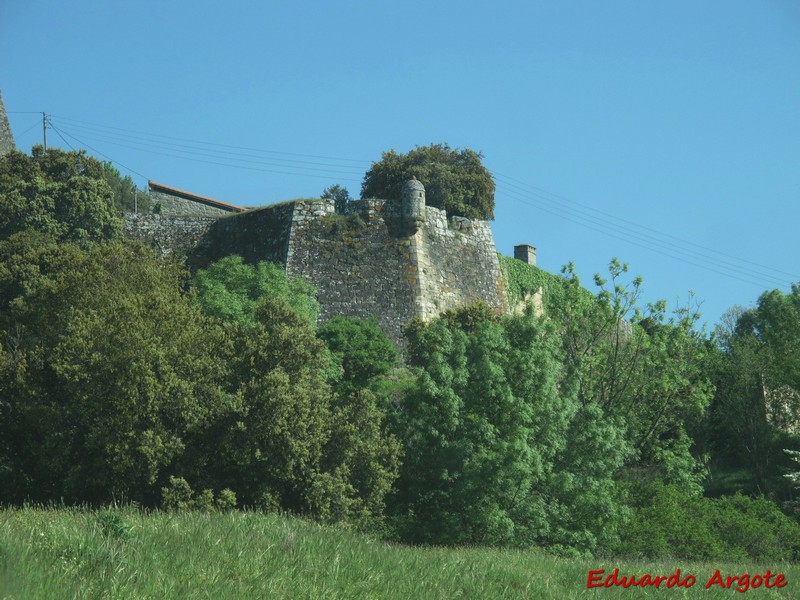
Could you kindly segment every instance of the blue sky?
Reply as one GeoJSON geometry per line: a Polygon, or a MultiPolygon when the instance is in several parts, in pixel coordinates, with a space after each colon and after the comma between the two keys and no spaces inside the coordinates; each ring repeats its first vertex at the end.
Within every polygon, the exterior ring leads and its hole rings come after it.
{"type": "Polygon", "coordinates": [[[148,179],[245,206],[318,195],[328,184],[342,183],[357,197],[364,171],[384,151],[440,142],[481,151],[497,180],[495,238],[499,251],[512,255],[514,243],[530,243],[538,247],[539,265],[553,273],[572,260],[587,285],[616,255],[644,278],[644,299],[684,303],[691,289],[699,298],[704,319],[713,325],[731,305],[751,305],[763,291],[800,281],[800,206],[800,3],[795,0],[496,2],[240,2],[3,0],[0,4],[0,87],[18,146],[24,150],[41,141],[41,117],[27,111],[47,111],[53,124],[47,143],[64,148],[90,146],[95,156],[112,158],[141,185],[148,179]]]}

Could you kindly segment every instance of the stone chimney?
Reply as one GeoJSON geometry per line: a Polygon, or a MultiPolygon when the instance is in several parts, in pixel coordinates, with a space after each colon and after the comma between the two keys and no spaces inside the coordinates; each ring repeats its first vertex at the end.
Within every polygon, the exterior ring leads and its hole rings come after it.
{"type": "Polygon", "coordinates": [[[514,258],[536,267],[536,248],[530,245],[524,244],[514,246],[514,258]]]}
{"type": "Polygon", "coordinates": [[[2,101],[2,97],[0,94],[0,157],[4,156],[15,149],[15,143],[11,131],[5,108],[2,101]]]}

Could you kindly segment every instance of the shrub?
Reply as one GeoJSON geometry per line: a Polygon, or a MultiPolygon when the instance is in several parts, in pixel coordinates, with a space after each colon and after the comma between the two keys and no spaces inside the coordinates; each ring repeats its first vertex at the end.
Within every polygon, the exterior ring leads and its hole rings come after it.
{"type": "Polygon", "coordinates": [[[714,499],[691,495],[678,486],[654,482],[632,489],[633,517],[628,525],[622,528],[622,541],[616,551],[627,556],[651,559],[679,558],[697,560],[732,560],[745,561],[796,560],[800,555],[800,525],[782,513],[775,503],[763,498],[751,498],[739,495],[714,499]]]}
{"type": "Polygon", "coordinates": [[[230,510],[236,507],[237,501],[235,493],[229,489],[223,489],[215,499],[212,489],[204,489],[200,494],[195,494],[187,481],[181,477],[170,476],[168,486],[162,488],[162,509],[173,511],[197,510],[205,512],[210,512],[214,510],[230,510]]]}

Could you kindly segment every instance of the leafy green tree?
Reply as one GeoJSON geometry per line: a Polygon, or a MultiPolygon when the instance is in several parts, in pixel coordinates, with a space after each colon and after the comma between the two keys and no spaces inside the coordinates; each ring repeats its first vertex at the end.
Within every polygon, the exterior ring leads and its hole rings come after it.
{"type": "Polygon", "coordinates": [[[614,500],[612,475],[620,466],[628,449],[615,424],[594,407],[581,408],[574,383],[566,380],[555,330],[549,321],[536,318],[531,309],[523,316],[499,318],[487,311],[468,308],[445,315],[426,325],[418,323],[409,328],[409,362],[420,369],[417,386],[401,403],[397,418],[398,436],[404,444],[405,456],[392,507],[394,522],[402,539],[427,543],[463,543],[529,545],[535,544],[591,550],[605,536],[613,536],[620,508],[614,500]]]}
{"type": "Polygon", "coordinates": [[[667,318],[665,302],[654,303],[644,313],[637,305],[642,280],[637,277],[627,286],[621,280],[628,267],[615,259],[609,265],[610,283],[599,276],[594,277],[600,292],[595,296],[587,295],[570,264],[565,269],[563,302],[553,308],[551,316],[558,325],[567,369],[579,384],[578,397],[583,405],[598,404],[608,418],[625,417],[626,438],[636,452],[627,458],[630,468],[655,467],[666,480],[679,482],[699,492],[703,473],[700,457],[692,454],[692,443],[685,427],[703,416],[714,390],[709,375],[709,349],[702,334],[693,327],[700,315],[687,308],[678,309],[672,317],[667,318]]]}
{"type": "Polygon", "coordinates": [[[186,467],[196,485],[212,489],[231,488],[243,505],[303,514],[327,521],[340,521],[366,525],[382,519],[384,499],[396,477],[399,448],[397,442],[383,431],[383,415],[371,395],[336,396],[328,385],[326,346],[316,336],[311,324],[280,298],[263,301],[254,313],[254,323],[246,328],[235,324],[228,329],[232,342],[223,360],[228,367],[226,383],[230,399],[223,414],[193,441],[199,461],[186,467]]]}
{"type": "Polygon", "coordinates": [[[616,554],[652,560],[681,558],[690,560],[725,561],[757,561],[792,560],[800,555],[800,525],[793,519],[783,514],[775,503],[763,498],[751,498],[739,494],[715,499],[689,494],[682,486],[640,481],[631,484],[633,518],[623,531],[620,546],[605,549],[616,554]]]}
{"type": "Polygon", "coordinates": [[[282,267],[273,263],[260,262],[256,265],[245,264],[240,256],[231,255],[214,262],[206,269],[198,270],[192,280],[192,285],[197,293],[197,300],[205,313],[227,322],[236,322],[243,326],[250,327],[255,324],[255,311],[262,302],[272,299],[284,299],[288,305],[310,323],[315,323],[319,312],[319,305],[315,297],[315,289],[300,278],[289,279],[282,267]]]}
{"type": "Polygon", "coordinates": [[[326,520],[373,526],[382,519],[384,499],[396,477],[399,445],[383,428],[384,416],[370,393],[336,396],[327,384],[329,361],[324,343],[316,338],[312,323],[280,298],[260,302],[247,327],[232,321],[227,328],[205,316],[185,288],[186,272],[175,264],[163,262],[139,244],[94,244],[86,248],[28,230],[0,242],[0,502],[63,500],[96,503],[125,498],[152,505],[162,501],[179,505],[188,488],[191,506],[230,505],[234,497],[243,505],[287,510],[326,520]],[[195,498],[188,482],[203,492],[195,498]]]}
{"type": "Polygon", "coordinates": [[[334,184],[324,190],[321,195],[321,199],[330,199],[334,200],[336,213],[343,214],[346,212],[346,205],[351,199],[348,190],[338,184],[334,184]]]}
{"type": "Polygon", "coordinates": [[[122,222],[114,207],[114,194],[107,182],[102,164],[82,151],[67,152],[35,146],[31,156],[15,151],[0,159],[0,238],[6,238],[15,233],[29,228],[52,235],[61,240],[84,241],[102,241],[118,238],[122,231],[122,222]]]}
{"type": "Polygon", "coordinates": [[[139,189],[130,176],[122,176],[118,169],[114,167],[112,161],[103,161],[103,166],[105,179],[114,194],[114,203],[118,211],[146,213],[150,212],[151,204],[151,199],[148,191],[139,189]]]}
{"type": "Polygon", "coordinates": [[[752,483],[745,483],[744,490],[748,492],[770,492],[772,487],[770,480],[774,466],[770,464],[778,441],[777,431],[768,424],[763,385],[764,364],[757,342],[752,335],[738,335],[730,340],[727,350],[717,363],[715,373],[717,386],[710,417],[715,465],[718,476],[729,469],[742,467],[751,475],[752,483]]]}
{"type": "Polygon", "coordinates": [[[737,324],[738,333],[743,334],[750,333],[755,336],[765,357],[767,385],[788,385],[800,391],[800,284],[793,284],[790,293],[785,293],[779,290],[773,290],[763,293],[759,299],[755,310],[743,314],[737,324]]]}
{"type": "Polygon", "coordinates": [[[798,395],[800,385],[800,286],[794,285],[789,293],[774,289],[761,295],[755,308],[749,310],[739,309],[726,316],[725,325],[718,327],[720,355],[714,366],[717,387],[707,428],[710,432],[718,478],[724,483],[743,471],[747,477],[738,476],[730,487],[748,492],[766,493],[789,499],[792,493],[783,475],[789,464],[783,448],[798,449],[797,425],[800,414],[798,395]]]}
{"type": "Polygon", "coordinates": [[[365,198],[372,197],[395,199],[400,197],[403,185],[414,176],[425,186],[427,205],[446,210],[449,215],[457,215],[469,218],[486,220],[494,218],[494,199],[495,185],[491,174],[482,163],[482,154],[468,149],[452,149],[446,144],[434,144],[423,147],[419,146],[403,155],[393,150],[383,153],[380,162],[374,162],[363,178],[361,196],[365,198]]]}
{"type": "Polygon", "coordinates": [[[397,438],[387,430],[385,413],[373,393],[366,388],[349,394],[334,394],[332,401],[332,423],[331,434],[324,447],[322,461],[324,477],[316,491],[328,491],[316,502],[321,517],[328,521],[351,523],[361,528],[374,529],[381,527],[385,516],[386,498],[392,490],[399,473],[402,448],[397,438]]]}
{"type": "Polygon", "coordinates": [[[186,436],[215,414],[223,404],[222,366],[214,355],[221,345],[221,333],[182,292],[183,271],[176,265],[163,264],[141,245],[97,244],[86,249],[29,231],[0,242],[0,345],[12,351],[4,355],[1,387],[6,395],[0,435],[7,443],[6,467],[0,487],[5,501],[64,499],[68,501],[105,502],[118,497],[153,503],[166,476],[165,469],[184,453],[186,436]]]}
{"type": "Polygon", "coordinates": [[[219,454],[216,460],[215,475],[224,487],[230,487],[245,505],[287,510],[299,513],[314,513],[314,508],[309,495],[320,469],[322,450],[330,428],[330,391],[326,383],[323,368],[324,345],[315,337],[310,324],[279,299],[261,302],[250,326],[235,337],[236,352],[225,358],[229,365],[228,384],[235,400],[229,407],[221,432],[222,439],[214,442],[219,454]]]}
{"type": "Polygon", "coordinates": [[[394,344],[378,326],[374,319],[369,321],[350,317],[335,317],[318,328],[317,336],[324,341],[343,371],[340,385],[342,392],[346,393],[365,388],[378,377],[388,375],[398,362],[398,352],[394,344]]]}

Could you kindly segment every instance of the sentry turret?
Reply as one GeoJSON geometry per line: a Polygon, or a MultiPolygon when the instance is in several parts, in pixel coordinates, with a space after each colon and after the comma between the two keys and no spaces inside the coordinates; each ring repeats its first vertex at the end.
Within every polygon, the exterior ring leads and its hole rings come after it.
{"type": "Polygon", "coordinates": [[[422,183],[413,177],[404,184],[401,196],[400,217],[403,227],[409,236],[414,235],[425,220],[425,189],[422,183]]]}

